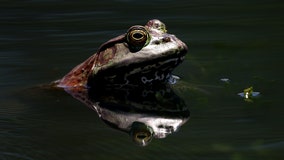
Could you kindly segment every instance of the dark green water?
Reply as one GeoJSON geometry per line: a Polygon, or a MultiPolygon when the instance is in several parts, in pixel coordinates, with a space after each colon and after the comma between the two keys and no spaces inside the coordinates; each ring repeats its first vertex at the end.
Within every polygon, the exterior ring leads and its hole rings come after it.
{"type": "Polygon", "coordinates": [[[261,159],[270,160],[283,159],[284,143],[284,110],[282,101],[284,76],[283,74],[284,60],[283,52],[284,2],[271,0],[259,1],[254,0],[248,1],[163,1],[155,0],[134,1],[128,0],[71,2],[43,0],[41,1],[2,1],[0,8],[0,155],[1,160],[12,160],[16,159],[33,160],[66,159],[70,160],[109,159],[219,159],[234,160],[261,159]],[[169,32],[174,34],[189,45],[189,52],[184,63],[175,70],[175,74],[180,76],[181,80],[173,87],[176,93],[184,100],[190,111],[190,119],[181,127],[179,131],[162,139],[154,139],[146,148],[135,145],[127,134],[111,128],[100,120],[96,113],[63,91],[40,89],[38,85],[48,83],[61,77],[77,64],[84,60],[97,50],[101,44],[111,38],[125,32],[129,26],[140,24],[144,25],[148,19],[158,18],[166,24],[169,32]],[[248,102],[236,94],[251,86],[262,95],[248,102]],[[227,84],[219,80],[228,77],[231,81],[227,84]]]}

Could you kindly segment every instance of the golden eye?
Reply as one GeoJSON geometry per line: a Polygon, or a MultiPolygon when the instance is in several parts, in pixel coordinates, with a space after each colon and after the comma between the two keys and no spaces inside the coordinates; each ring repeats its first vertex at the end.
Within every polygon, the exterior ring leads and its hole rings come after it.
{"type": "Polygon", "coordinates": [[[148,44],[150,40],[150,36],[148,32],[145,28],[146,27],[140,26],[132,26],[128,31],[126,35],[126,39],[129,46],[130,51],[136,52],[140,50],[145,46],[148,45],[148,44]]]}

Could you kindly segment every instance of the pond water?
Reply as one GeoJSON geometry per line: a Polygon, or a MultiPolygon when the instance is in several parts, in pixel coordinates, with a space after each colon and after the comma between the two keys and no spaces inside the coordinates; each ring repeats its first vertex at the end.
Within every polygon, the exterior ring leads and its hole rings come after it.
{"type": "Polygon", "coordinates": [[[0,159],[7,160],[21,159],[26,160],[58,160],[67,159],[71,160],[108,159],[199,159],[229,159],[233,160],[258,159],[283,159],[284,143],[284,109],[282,105],[283,87],[283,62],[284,58],[283,51],[284,3],[280,1],[263,0],[215,1],[177,1],[169,0],[165,1],[155,0],[134,1],[130,0],[93,1],[67,1],[43,0],[31,1],[1,2],[0,19],[0,87],[0,159]],[[79,101],[63,91],[43,88],[38,86],[48,83],[61,77],[71,69],[94,53],[102,43],[126,31],[131,26],[137,24],[144,25],[149,19],[158,18],[165,23],[169,32],[174,34],[188,45],[189,51],[184,62],[173,73],[181,78],[172,88],[173,92],[183,101],[189,111],[190,115],[177,131],[161,139],[155,138],[146,146],[142,147],[133,143],[129,134],[113,128],[100,119],[97,113],[79,101]],[[241,97],[248,88],[253,86],[253,93],[260,93],[253,97],[241,97]]]}

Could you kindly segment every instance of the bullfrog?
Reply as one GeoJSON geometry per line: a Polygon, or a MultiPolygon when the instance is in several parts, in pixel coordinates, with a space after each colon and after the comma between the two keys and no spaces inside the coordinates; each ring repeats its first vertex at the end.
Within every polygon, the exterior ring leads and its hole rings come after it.
{"type": "Polygon", "coordinates": [[[99,87],[103,84],[122,85],[139,85],[137,86],[151,85],[157,83],[166,83],[172,76],[171,74],[174,68],[180,64],[183,61],[188,49],[187,45],[176,37],[175,35],[167,33],[167,30],[165,24],[159,20],[154,19],[147,22],[146,26],[138,25],[131,26],[126,33],[109,40],[101,45],[96,53],[74,68],[62,78],[56,81],[55,84],[59,87],[65,88],[80,87],[99,87]]]}

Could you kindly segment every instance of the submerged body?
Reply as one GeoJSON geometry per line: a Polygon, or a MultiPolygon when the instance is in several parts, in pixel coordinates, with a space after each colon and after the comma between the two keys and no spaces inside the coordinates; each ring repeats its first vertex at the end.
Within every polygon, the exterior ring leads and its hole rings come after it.
{"type": "Polygon", "coordinates": [[[65,88],[76,87],[98,87],[103,84],[118,85],[149,85],[162,82],[165,82],[171,78],[171,73],[174,68],[182,62],[187,51],[187,46],[180,40],[171,34],[168,34],[164,23],[155,19],[150,21],[144,26],[136,25],[129,28],[126,33],[110,40],[100,46],[97,53],[96,53],[80,64],[73,69],[61,79],[56,82],[57,86],[65,88]]]}

